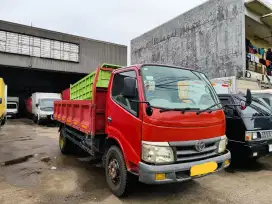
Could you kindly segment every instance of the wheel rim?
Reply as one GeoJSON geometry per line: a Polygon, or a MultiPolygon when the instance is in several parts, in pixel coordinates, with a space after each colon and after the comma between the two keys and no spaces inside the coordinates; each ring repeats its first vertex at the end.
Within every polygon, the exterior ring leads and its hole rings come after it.
{"type": "Polygon", "coordinates": [[[63,148],[64,144],[64,137],[61,137],[59,143],[61,150],[63,148]]]}
{"type": "Polygon", "coordinates": [[[108,173],[109,177],[114,185],[118,185],[120,182],[120,167],[118,162],[115,158],[111,158],[111,159],[108,166],[108,173]]]}

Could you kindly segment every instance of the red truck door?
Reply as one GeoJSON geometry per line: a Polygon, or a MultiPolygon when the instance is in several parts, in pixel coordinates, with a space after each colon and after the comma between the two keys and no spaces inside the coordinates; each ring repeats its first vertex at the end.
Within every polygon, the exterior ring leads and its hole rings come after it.
{"type": "MultiPolygon", "coordinates": [[[[121,146],[128,169],[132,168],[131,163],[137,165],[140,160],[141,150],[141,136],[142,122],[139,116],[139,103],[132,102],[122,96],[122,92],[124,85],[124,77],[130,77],[137,78],[137,71],[134,69],[126,69],[114,74],[113,78],[111,81],[107,99],[106,128],[107,133],[109,137],[113,137],[118,141],[121,146]]],[[[139,94],[137,89],[137,97],[133,100],[139,100],[139,94]]]]}

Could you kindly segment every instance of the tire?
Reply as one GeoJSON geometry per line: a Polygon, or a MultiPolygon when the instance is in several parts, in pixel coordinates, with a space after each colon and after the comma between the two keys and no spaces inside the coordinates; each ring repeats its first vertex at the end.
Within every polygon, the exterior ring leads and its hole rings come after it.
{"type": "Polygon", "coordinates": [[[120,197],[126,194],[128,189],[129,180],[129,176],[127,170],[123,155],[119,147],[115,146],[111,146],[106,154],[105,169],[106,180],[109,187],[112,192],[115,196],[120,197]]]}
{"type": "Polygon", "coordinates": [[[65,131],[63,127],[60,132],[59,139],[59,147],[62,154],[66,155],[74,153],[75,149],[75,144],[66,137],[65,138],[64,133],[65,131]]]}
{"type": "Polygon", "coordinates": [[[37,118],[34,114],[32,117],[34,123],[36,124],[37,122],[37,118]]]}
{"type": "Polygon", "coordinates": [[[5,125],[7,118],[5,116],[4,118],[1,122],[1,126],[5,125]]]}

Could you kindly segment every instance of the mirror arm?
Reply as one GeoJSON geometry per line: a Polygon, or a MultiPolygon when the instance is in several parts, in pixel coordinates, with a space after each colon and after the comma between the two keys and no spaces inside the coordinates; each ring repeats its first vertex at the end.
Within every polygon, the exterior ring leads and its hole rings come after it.
{"type": "Polygon", "coordinates": [[[236,104],[232,105],[227,104],[223,106],[223,108],[226,107],[230,108],[231,110],[235,111],[235,108],[231,106],[241,106],[236,104]]]}
{"type": "Polygon", "coordinates": [[[225,107],[226,106],[227,107],[236,106],[240,106],[240,104],[227,104],[222,106],[225,107]]]}
{"type": "Polygon", "coordinates": [[[149,106],[151,106],[149,102],[147,101],[141,101],[133,100],[129,99],[129,101],[137,103],[144,103],[148,105],[149,106]]]}

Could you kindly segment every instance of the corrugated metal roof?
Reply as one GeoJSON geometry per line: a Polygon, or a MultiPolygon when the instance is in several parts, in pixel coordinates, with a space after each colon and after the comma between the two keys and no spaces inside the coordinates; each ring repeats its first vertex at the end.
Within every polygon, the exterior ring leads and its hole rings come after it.
{"type": "MultiPolygon", "coordinates": [[[[14,26],[24,28],[30,29],[38,31],[41,31],[54,34],[62,35],[77,38],[92,41],[100,43],[107,44],[115,45],[121,47],[128,47],[125,45],[104,41],[93,39],[85,37],[74,35],[66,33],[64,33],[56,31],[49,30],[41,28],[30,26],[16,23],[2,20],[0,20],[0,26],[3,30],[2,25],[7,25],[7,26],[4,27],[9,27],[8,25],[14,26]]],[[[4,29],[4,30],[14,32],[13,30],[4,29]]],[[[30,33],[25,33],[28,34],[30,33]]]]}
{"type": "Polygon", "coordinates": [[[272,13],[272,10],[269,5],[264,2],[261,0],[249,0],[245,2],[245,6],[252,11],[262,16],[267,14],[272,13]]]}
{"type": "Polygon", "coordinates": [[[272,13],[271,13],[267,15],[266,15],[262,17],[261,16],[261,21],[265,23],[267,25],[272,28],[272,13]]]}

